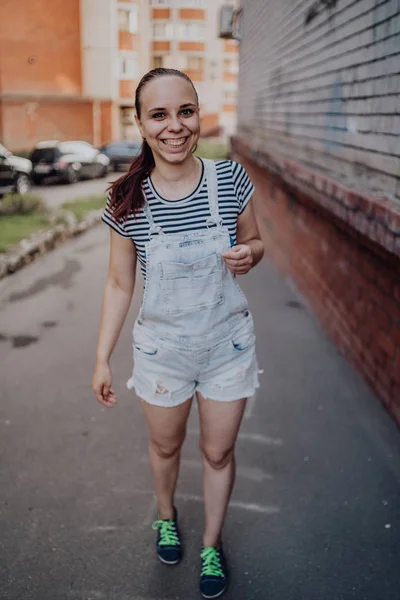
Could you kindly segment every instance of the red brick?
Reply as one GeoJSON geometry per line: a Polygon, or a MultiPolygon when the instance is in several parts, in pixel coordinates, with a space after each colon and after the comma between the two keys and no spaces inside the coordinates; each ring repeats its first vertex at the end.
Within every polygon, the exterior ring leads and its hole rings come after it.
{"type": "MultiPolygon", "coordinates": [[[[394,293],[393,291],[394,298],[399,304],[400,306],[400,284],[398,283],[396,283],[394,287],[394,293]]],[[[400,279],[400,272],[398,275],[398,279],[400,279]]]]}
{"type": "Polygon", "coordinates": [[[375,307],[373,318],[377,321],[376,322],[379,326],[384,332],[388,333],[391,328],[392,324],[392,322],[390,318],[386,312],[382,310],[379,306],[375,307]]]}
{"type": "Polygon", "coordinates": [[[373,281],[375,279],[376,275],[376,270],[374,262],[371,262],[366,259],[364,259],[364,263],[362,266],[362,271],[369,279],[373,281]]]}
{"type": "Polygon", "coordinates": [[[400,211],[397,211],[393,209],[391,209],[387,211],[386,218],[386,224],[392,232],[396,234],[396,235],[400,235],[400,211]]]}
{"type": "Polygon", "coordinates": [[[379,244],[380,244],[384,246],[386,237],[387,230],[386,229],[381,223],[377,223],[376,226],[376,238],[379,244]]]}
{"type": "Polygon", "coordinates": [[[372,215],[373,209],[373,202],[371,199],[364,196],[365,197],[360,197],[359,202],[359,207],[360,211],[362,211],[365,216],[369,217],[372,215]]]}
{"type": "Polygon", "coordinates": [[[388,206],[383,203],[376,201],[373,207],[373,211],[372,215],[374,220],[382,224],[385,224],[386,222],[388,210],[388,206]]]}
{"type": "Polygon", "coordinates": [[[385,294],[392,296],[394,292],[394,278],[386,271],[381,270],[383,271],[379,271],[377,277],[377,281],[379,286],[385,294]]]}
{"type": "Polygon", "coordinates": [[[396,347],[392,339],[382,332],[381,334],[378,341],[380,347],[386,352],[389,357],[394,358],[396,354],[396,347]]]}
{"type": "Polygon", "coordinates": [[[392,340],[398,351],[400,350],[400,328],[399,326],[394,324],[391,329],[390,333],[390,337],[392,340]]]}

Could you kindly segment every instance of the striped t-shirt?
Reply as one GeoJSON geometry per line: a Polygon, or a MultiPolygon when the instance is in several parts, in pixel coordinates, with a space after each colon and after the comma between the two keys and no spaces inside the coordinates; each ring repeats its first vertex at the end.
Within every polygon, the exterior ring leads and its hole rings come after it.
{"type": "MultiPolygon", "coordinates": [[[[202,173],[198,186],[192,194],[179,200],[167,200],[161,197],[152,184],[151,177],[145,179],[142,186],[155,223],[160,226],[166,234],[206,229],[206,222],[210,214],[206,176],[203,163],[202,173]]],[[[232,238],[233,243],[236,243],[237,220],[251,198],[254,188],[243,166],[233,161],[216,161],[218,185],[218,201],[219,213],[232,238]]],[[[131,215],[122,223],[114,219],[110,209],[110,195],[101,219],[125,238],[131,238],[134,243],[144,279],[146,278],[146,264],[145,245],[149,240],[149,230],[150,226],[143,210],[135,215],[131,215]]]]}

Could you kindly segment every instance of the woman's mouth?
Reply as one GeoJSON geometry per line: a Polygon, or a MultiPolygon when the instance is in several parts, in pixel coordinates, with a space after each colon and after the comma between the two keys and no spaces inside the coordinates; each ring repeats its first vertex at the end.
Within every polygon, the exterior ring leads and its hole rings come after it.
{"type": "Polygon", "coordinates": [[[169,148],[176,149],[182,148],[185,144],[188,138],[184,137],[182,138],[176,138],[162,139],[163,144],[169,147],[169,148]]]}

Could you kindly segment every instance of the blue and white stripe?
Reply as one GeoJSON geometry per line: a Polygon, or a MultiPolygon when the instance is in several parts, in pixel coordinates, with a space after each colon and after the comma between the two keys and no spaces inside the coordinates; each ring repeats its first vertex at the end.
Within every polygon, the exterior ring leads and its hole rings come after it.
{"type": "MultiPolygon", "coordinates": [[[[210,215],[206,177],[203,164],[202,176],[196,189],[191,195],[176,201],[166,200],[159,195],[152,184],[150,176],[143,183],[143,189],[155,223],[160,226],[166,234],[192,231],[205,229],[207,219],[210,215]]],[[[227,227],[234,243],[236,243],[236,233],[238,216],[242,213],[250,199],[254,188],[243,166],[233,161],[216,161],[218,185],[219,212],[223,221],[223,225],[227,227]]],[[[102,220],[124,237],[132,239],[136,247],[138,258],[144,278],[146,277],[145,243],[149,241],[149,224],[143,210],[134,217],[132,215],[123,223],[119,222],[114,219],[110,210],[110,200],[108,197],[102,220]]]]}

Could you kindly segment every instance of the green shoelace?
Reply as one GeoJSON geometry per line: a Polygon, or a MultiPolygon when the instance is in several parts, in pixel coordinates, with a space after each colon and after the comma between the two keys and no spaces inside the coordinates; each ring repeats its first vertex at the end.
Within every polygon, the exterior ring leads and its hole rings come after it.
{"type": "Polygon", "coordinates": [[[219,551],[212,547],[204,548],[200,555],[203,561],[201,576],[210,576],[223,577],[224,575],[221,565],[219,551]]]}
{"type": "Polygon", "coordinates": [[[153,530],[159,530],[160,538],[159,545],[164,546],[175,546],[180,544],[178,536],[175,527],[174,520],[158,520],[153,522],[152,526],[153,530]]]}

